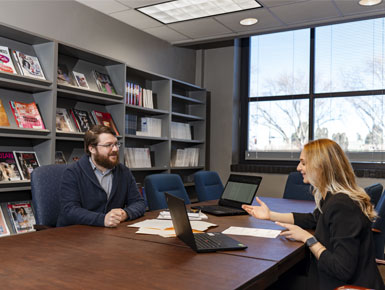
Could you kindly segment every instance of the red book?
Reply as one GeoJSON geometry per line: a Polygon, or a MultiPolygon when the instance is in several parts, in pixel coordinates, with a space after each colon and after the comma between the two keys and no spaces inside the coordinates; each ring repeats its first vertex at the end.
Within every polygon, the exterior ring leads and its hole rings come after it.
{"type": "Polygon", "coordinates": [[[112,128],[115,132],[117,136],[121,136],[120,135],[117,129],[110,113],[106,112],[102,112],[94,110],[91,113],[96,123],[100,125],[104,125],[112,128]]]}
{"type": "Polygon", "coordinates": [[[29,103],[30,104],[20,102],[12,101],[10,101],[10,106],[16,121],[18,127],[21,128],[44,129],[45,129],[45,127],[43,121],[36,104],[35,102],[29,103]]]}

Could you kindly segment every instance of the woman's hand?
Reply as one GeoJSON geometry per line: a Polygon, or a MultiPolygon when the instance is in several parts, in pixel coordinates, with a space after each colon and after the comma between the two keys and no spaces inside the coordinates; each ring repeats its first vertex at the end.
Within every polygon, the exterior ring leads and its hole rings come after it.
{"type": "Polygon", "coordinates": [[[249,214],[257,219],[270,220],[270,210],[264,202],[262,201],[257,197],[256,196],[256,200],[260,205],[261,206],[242,205],[242,208],[249,214]]]}
{"type": "Polygon", "coordinates": [[[300,227],[296,225],[278,222],[276,222],[276,224],[287,229],[287,230],[281,232],[280,235],[293,240],[300,241],[305,243],[307,239],[311,238],[314,235],[312,235],[308,232],[300,227]]]}

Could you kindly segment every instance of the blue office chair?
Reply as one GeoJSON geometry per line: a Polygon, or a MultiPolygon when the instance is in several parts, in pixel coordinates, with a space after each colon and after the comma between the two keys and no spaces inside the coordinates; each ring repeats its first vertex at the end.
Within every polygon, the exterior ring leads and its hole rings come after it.
{"type": "Polygon", "coordinates": [[[376,183],[364,188],[366,192],[370,197],[371,199],[371,203],[376,207],[383,191],[383,185],[379,183],[376,183]]]}
{"type": "Polygon", "coordinates": [[[306,200],[314,200],[314,197],[311,192],[312,192],[312,188],[310,184],[306,184],[303,182],[303,178],[301,173],[299,172],[291,172],[288,177],[285,187],[283,198],[287,199],[306,200]]]}
{"type": "Polygon", "coordinates": [[[195,187],[198,199],[200,202],[208,200],[212,200],[219,199],[223,191],[224,187],[220,178],[217,172],[213,171],[199,171],[194,174],[194,179],[195,187]]]}
{"type": "Polygon", "coordinates": [[[64,171],[67,167],[67,165],[57,164],[52,165],[46,165],[34,169],[31,176],[31,181],[32,203],[34,208],[36,223],[35,229],[39,230],[56,226],[56,222],[60,211],[60,195],[59,197],[61,179],[64,171]]]}
{"type": "Polygon", "coordinates": [[[155,174],[146,176],[144,180],[144,185],[148,203],[149,210],[155,210],[159,209],[168,208],[164,193],[167,192],[171,194],[180,198],[184,199],[186,204],[190,204],[191,203],[181,178],[178,174],[169,174],[155,174]]]}

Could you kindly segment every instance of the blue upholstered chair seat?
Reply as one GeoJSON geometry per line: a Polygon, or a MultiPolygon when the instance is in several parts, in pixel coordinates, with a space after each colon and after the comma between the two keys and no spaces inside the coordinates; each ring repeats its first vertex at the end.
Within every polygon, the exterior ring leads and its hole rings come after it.
{"type": "Polygon", "coordinates": [[[376,207],[383,191],[383,187],[382,184],[378,183],[376,183],[364,188],[367,194],[370,196],[372,204],[376,207]]]}
{"type": "Polygon", "coordinates": [[[200,202],[208,200],[212,200],[219,199],[222,193],[224,188],[221,180],[217,172],[213,171],[199,171],[194,174],[194,179],[195,187],[198,199],[200,202]]]}
{"type": "Polygon", "coordinates": [[[303,182],[303,178],[301,173],[299,172],[291,172],[288,177],[285,188],[283,196],[283,198],[289,199],[304,200],[314,200],[314,196],[312,194],[312,188],[310,184],[306,184],[303,182]]]}

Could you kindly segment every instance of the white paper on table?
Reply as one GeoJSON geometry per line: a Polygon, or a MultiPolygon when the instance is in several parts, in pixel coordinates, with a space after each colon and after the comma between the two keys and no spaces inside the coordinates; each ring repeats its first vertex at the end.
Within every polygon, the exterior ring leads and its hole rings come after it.
{"type": "Polygon", "coordinates": [[[127,227],[142,227],[160,229],[164,229],[173,227],[172,221],[170,220],[164,220],[152,219],[148,219],[143,221],[135,223],[136,224],[127,225],[127,227]]]}
{"type": "Polygon", "coordinates": [[[258,237],[271,238],[276,238],[281,232],[281,230],[277,230],[263,229],[254,228],[238,227],[232,226],[227,229],[222,232],[222,233],[226,234],[237,235],[241,235],[258,237]]]}
{"type": "Polygon", "coordinates": [[[166,229],[162,230],[158,229],[142,228],[138,228],[140,229],[135,233],[140,234],[146,234],[155,235],[159,235],[163,237],[174,237],[176,236],[175,231],[174,229],[166,229]]]}
{"type": "MultiPolygon", "coordinates": [[[[199,220],[208,219],[207,215],[201,212],[197,213],[190,213],[189,211],[188,216],[190,221],[195,220],[199,220]]],[[[161,211],[158,216],[157,219],[167,219],[171,220],[171,216],[169,211],[161,211]]]]}

